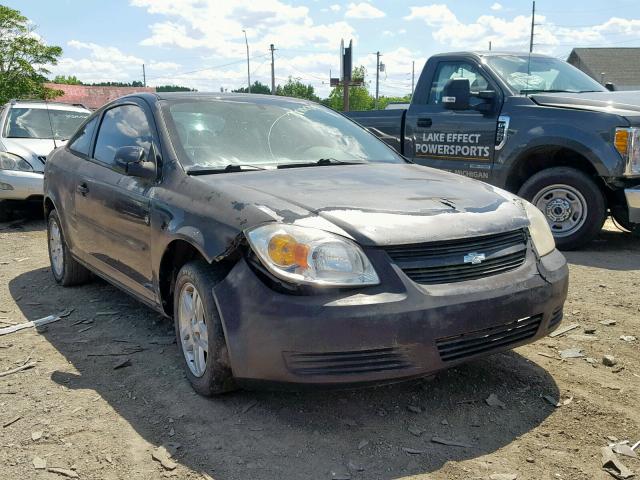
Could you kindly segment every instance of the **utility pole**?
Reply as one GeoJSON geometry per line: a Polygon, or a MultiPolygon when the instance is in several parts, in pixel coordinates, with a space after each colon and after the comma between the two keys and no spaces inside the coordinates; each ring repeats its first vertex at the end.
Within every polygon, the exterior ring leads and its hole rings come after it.
{"type": "Polygon", "coordinates": [[[247,62],[247,69],[248,89],[248,93],[251,93],[250,69],[249,51],[249,48],[246,31],[244,28],[242,31],[244,33],[246,46],[247,62]]]}
{"type": "Polygon", "coordinates": [[[535,1],[533,1],[532,4],[532,19],[531,23],[530,44],[530,48],[529,52],[532,53],[533,49],[534,32],[535,20],[535,1]]]}
{"type": "Polygon", "coordinates": [[[414,88],[415,70],[415,60],[413,60],[412,63],[412,67],[411,86],[411,99],[413,96],[414,92],[414,88]]]}
{"type": "Polygon", "coordinates": [[[489,44],[489,51],[493,50],[492,49],[492,43],[490,39],[489,44]]]}
{"type": "Polygon", "coordinates": [[[270,44],[271,58],[271,94],[274,95],[276,94],[275,81],[274,58],[274,44],[270,44]]]}
{"type": "Polygon", "coordinates": [[[143,80],[143,86],[146,87],[146,78],[145,65],[143,62],[142,66],[143,80]]]}
{"type": "Polygon", "coordinates": [[[341,65],[343,93],[343,111],[348,112],[349,110],[349,89],[352,78],[352,42],[350,39],[349,46],[345,48],[343,42],[341,42],[341,65]]]}
{"type": "Polygon", "coordinates": [[[376,84],[375,103],[375,107],[376,111],[378,109],[379,97],[379,83],[380,61],[380,53],[378,50],[376,53],[376,84]]]}

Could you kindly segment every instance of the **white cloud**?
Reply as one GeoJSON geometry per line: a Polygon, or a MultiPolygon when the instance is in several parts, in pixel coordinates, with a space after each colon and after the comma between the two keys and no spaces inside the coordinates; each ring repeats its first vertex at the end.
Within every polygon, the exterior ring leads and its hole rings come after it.
{"type": "Polygon", "coordinates": [[[341,10],[341,6],[338,4],[334,4],[330,5],[329,9],[334,12],[339,12],[341,10]]]}
{"type": "Polygon", "coordinates": [[[143,8],[149,13],[166,17],[165,21],[155,23],[150,26],[151,35],[140,43],[146,46],[175,46],[183,48],[204,48],[221,57],[242,57],[245,53],[244,35],[242,30],[246,29],[252,52],[266,52],[271,42],[277,46],[286,45],[291,48],[313,46],[319,48],[328,48],[335,49],[339,38],[356,38],[356,33],[352,27],[344,21],[322,24],[316,24],[311,17],[308,8],[303,6],[292,6],[279,0],[237,0],[233,2],[223,2],[215,0],[131,0],[131,5],[143,8]]]}
{"type": "Polygon", "coordinates": [[[381,18],[386,16],[385,12],[375,7],[370,4],[365,2],[357,3],[350,3],[344,16],[348,18],[361,19],[372,19],[381,18]]]}
{"type": "MultiPolygon", "coordinates": [[[[432,29],[432,37],[438,42],[451,48],[472,49],[485,49],[490,40],[494,49],[528,50],[531,16],[519,15],[509,19],[492,15],[481,15],[474,22],[464,23],[444,4],[432,4],[427,6],[411,7],[409,15],[403,18],[407,20],[421,20],[432,29]]],[[[570,28],[557,26],[550,22],[542,15],[536,15],[537,23],[534,42],[536,51],[542,53],[558,53],[558,48],[564,45],[586,46],[590,45],[599,46],[607,42],[606,36],[610,34],[625,35],[631,39],[635,38],[640,39],[640,20],[618,18],[614,17],[599,25],[588,27],[570,28]]]]}
{"type": "Polygon", "coordinates": [[[494,11],[499,11],[503,9],[503,5],[497,2],[496,2],[489,8],[494,11]]]}

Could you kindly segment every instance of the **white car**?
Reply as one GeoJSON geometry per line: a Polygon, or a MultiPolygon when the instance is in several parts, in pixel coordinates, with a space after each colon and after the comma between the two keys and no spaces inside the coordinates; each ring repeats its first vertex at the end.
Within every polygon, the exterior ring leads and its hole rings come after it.
{"type": "Polygon", "coordinates": [[[54,149],[64,144],[82,122],[90,115],[91,111],[85,108],[61,103],[23,100],[13,100],[0,107],[0,221],[9,219],[14,208],[20,203],[33,200],[40,201],[43,195],[43,173],[47,155],[54,149]]]}

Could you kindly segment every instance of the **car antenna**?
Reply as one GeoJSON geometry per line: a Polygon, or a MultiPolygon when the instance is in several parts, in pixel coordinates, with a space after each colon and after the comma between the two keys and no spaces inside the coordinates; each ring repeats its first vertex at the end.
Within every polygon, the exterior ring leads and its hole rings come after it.
{"type": "Polygon", "coordinates": [[[45,89],[44,96],[44,101],[47,113],[49,123],[53,142],[54,144],[54,149],[56,149],[57,145],[56,141],[53,127],[49,108],[48,106],[47,95],[46,91],[45,89]]]}

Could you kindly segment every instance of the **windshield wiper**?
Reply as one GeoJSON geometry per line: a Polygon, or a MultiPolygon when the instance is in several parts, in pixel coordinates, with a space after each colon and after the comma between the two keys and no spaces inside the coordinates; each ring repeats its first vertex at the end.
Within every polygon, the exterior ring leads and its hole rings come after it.
{"type": "Polygon", "coordinates": [[[223,167],[212,167],[197,165],[186,168],[185,170],[188,175],[205,175],[227,173],[249,171],[262,170],[266,170],[266,168],[260,167],[254,165],[244,164],[229,164],[223,167]]]}
{"type": "Polygon", "coordinates": [[[543,93],[581,93],[577,91],[558,89],[522,89],[524,90],[520,90],[520,94],[543,93]]]}
{"type": "Polygon", "coordinates": [[[283,164],[276,165],[278,169],[296,168],[303,167],[323,166],[334,165],[351,165],[369,163],[362,161],[346,161],[340,160],[333,158],[322,158],[316,161],[295,163],[283,164]]]}

